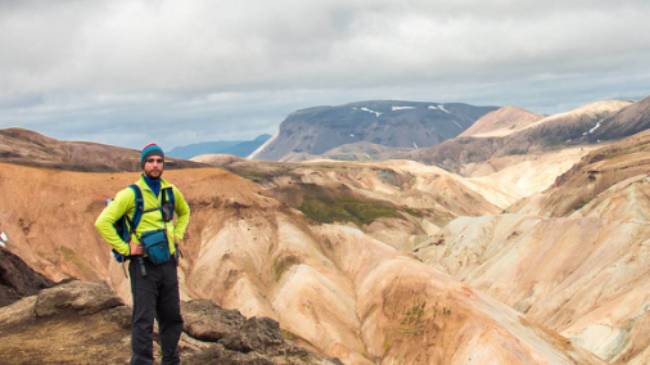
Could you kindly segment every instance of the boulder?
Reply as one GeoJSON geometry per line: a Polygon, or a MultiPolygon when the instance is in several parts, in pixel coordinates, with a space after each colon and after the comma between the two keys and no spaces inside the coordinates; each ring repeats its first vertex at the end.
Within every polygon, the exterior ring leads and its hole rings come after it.
{"type": "Polygon", "coordinates": [[[104,283],[100,282],[85,282],[75,280],[47,289],[40,291],[35,304],[35,315],[38,317],[43,317],[70,312],[86,315],[96,313],[111,308],[124,305],[123,301],[104,283]]]}

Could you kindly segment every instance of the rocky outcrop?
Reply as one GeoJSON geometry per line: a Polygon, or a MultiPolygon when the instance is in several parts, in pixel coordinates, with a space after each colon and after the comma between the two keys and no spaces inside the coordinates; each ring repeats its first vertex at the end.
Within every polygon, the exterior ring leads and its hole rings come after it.
{"type": "MultiPolygon", "coordinates": [[[[37,294],[23,299],[0,309],[0,363],[24,364],[41,363],[78,363],[111,364],[127,363],[130,353],[130,323],[131,311],[104,283],[73,280],[41,291],[37,294]]],[[[237,311],[221,309],[207,300],[184,302],[181,309],[185,320],[184,331],[179,346],[183,364],[341,364],[336,360],[321,358],[283,339],[278,323],[270,318],[246,318],[237,311]]]]}
{"type": "Polygon", "coordinates": [[[307,351],[297,346],[289,344],[283,339],[278,322],[266,317],[254,317],[247,319],[237,310],[229,310],[223,309],[206,300],[195,300],[183,304],[184,330],[189,336],[204,341],[213,343],[210,347],[187,357],[188,363],[205,364],[294,364],[314,363],[327,364],[341,364],[338,360],[317,359],[307,351]]]}
{"type": "Polygon", "coordinates": [[[13,303],[23,297],[35,294],[42,289],[52,286],[54,283],[42,275],[36,272],[27,265],[17,256],[5,249],[0,249],[0,307],[13,303]]]}

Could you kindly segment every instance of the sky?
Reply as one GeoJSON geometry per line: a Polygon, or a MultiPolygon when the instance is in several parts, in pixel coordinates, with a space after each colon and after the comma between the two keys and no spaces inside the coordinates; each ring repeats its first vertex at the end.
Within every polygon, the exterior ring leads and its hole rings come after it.
{"type": "Polygon", "coordinates": [[[60,139],[90,141],[136,148],[153,141],[166,148],[206,141],[251,139],[263,133],[275,133],[283,119],[294,110],[320,105],[336,105],[363,100],[386,99],[439,102],[463,102],[478,105],[516,105],[538,113],[553,114],[599,100],[616,98],[637,99],[650,95],[650,1],[555,0],[411,0],[389,1],[384,0],[166,1],[0,0],[0,128],[23,127],[60,139]]]}

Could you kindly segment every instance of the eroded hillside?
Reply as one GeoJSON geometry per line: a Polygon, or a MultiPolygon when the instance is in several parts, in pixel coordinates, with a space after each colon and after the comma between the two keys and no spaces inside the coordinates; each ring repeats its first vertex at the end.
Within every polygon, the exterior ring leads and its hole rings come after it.
{"type": "MultiPolygon", "coordinates": [[[[483,363],[487,358],[504,364],[526,364],[601,363],[598,359],[555,334],[545,331],[515,311],[368,234],[353,223],[322,223],[306,217],[302,212],[277,199],[263,186],[219,169],[208,168],[166,172],[166,177],[181,187],[194,211],[188,239],[183,244],[185,256],[181,262],[182,299],[207,298],[226,308],[238,308],[245,316],[262,315],[277,319],[283,328],[296,335],[296,343],[341,359],[345,364],[396,363],[429,363],[452,364],[483,363]]],[[[136,175],[125,173],[84,173],[57,171],[2,164],[0,171],[0,228],[12,238],[9,249],[51,280],[58,280],[70,276],[93,280],[104,280],[127,301],[129,296],[127,282],[120,269],[110,258],[108,247],[95,234],[92,223],[109,196],[135,179],[136,175]]],[[[439,176],[445,191],[459,183],[439,176]]],[[[473,204],[485,204],[485,200],[475,199],[473,204]]]]}
{"type": "Polygon", "coordinates": [[[645,132],[608,146],[592,151],[571,169],[559,177],[551,188],[522,201],[509,209],[510,213],[495,216],[461,217],[446,225],[440,235],[432,237],[414,250],[419,257],[473,287],[486,292],[523,313],[531,320],[542,324],[573,340],[612,364],[645,364],[649,362],[650,331],[648,305],[650,298],[649,270],[647,264],[650,253],[650,180],[648,176],[650,169],[650,134],[645,132]]]}

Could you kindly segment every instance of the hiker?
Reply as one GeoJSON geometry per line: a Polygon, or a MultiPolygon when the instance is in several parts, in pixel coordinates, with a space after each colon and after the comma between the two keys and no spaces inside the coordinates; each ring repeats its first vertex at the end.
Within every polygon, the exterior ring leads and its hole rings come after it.
{"type": "Polygon", "coordinates": [[[143,173],[136,183],[118,192],[114,199],[102,212],[95,222],[95,226],[100,234],[112,247],[116,257],[123,257],[129,260],[129,272],[133,302],[132,327],[132,351],[131,364],[152,364],[153,359],[152,347],[154,316],[159,323],[160,341],[163,355],[162,364],[179,364],[178,343],[182,330],[183,323],[180,311],[180,306],[177,267],[180,251],[178,244],[182,241],[189,221],[190,209],[181,192],[173,185],[161,177],[164,169],[164,153],[157,144],[149,144],[142,149],[140,160],[143,173]],[[133,233],[127,243],[122,239],[114,226],[124,215],[133,233]],[[172,217],[176,213],[175,224],[172,217]]]}

